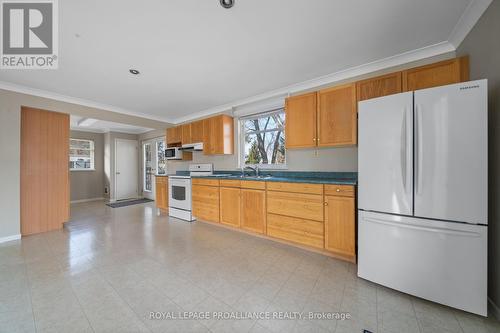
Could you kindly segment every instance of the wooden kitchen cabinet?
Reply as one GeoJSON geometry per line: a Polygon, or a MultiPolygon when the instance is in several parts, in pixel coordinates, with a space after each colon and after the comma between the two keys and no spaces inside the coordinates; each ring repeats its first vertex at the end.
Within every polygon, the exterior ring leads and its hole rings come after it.
{"type": "Polygon", "coordinates": [[[240,218],[241,198],[240,187],[220,187],[220,223],[228,225],[235,227],[240,227],[240,218]]]}
{"type": "Polygon", "coordinates": [[[220,212],[219,207],[220,198],[218,182],[216,186],[205,185],[201,185],[198,183],[196,183],[197,179],[193,179],[192,186],[192,213],[197,219],[205,221],[214,222],[219,223],[219,216],[220,212]]]}
{"type": "Polygon", "coordinates": [[[288,97],[285,102],[285,114],[286,118],[285,127],[285,131],[286,135],[285,140],[285,144],[286,148],[299,148],[316,147],[316,135],[317,97],[317,92],[305,94],[296,96],[288,97]]]}
{"type": "Polygon", "coordinates": [[[203,142],[204,136],[204,125],[203,127],[204,121],[202,120],[198,121],[196,121],[192,123],[191,124],[191,143],[198,143],[203,142]]]}
{"type": "Polygon", "coordinates": [[[403,71],[402,79],[403,83],[403,91],[411,91],[456,83],[464,82],[469,80],[469,59],[466,55],[465,57],[456,58],[418,67],[403,71]]]}
{"type": "Polygon", "coordinates": [[[234,121],[232,117],[225,115],[220,115],[203,120],[203,132],[204,154],[207,155],[214,155],[233,154],[234,150],[234,121]]]}
{"type": "Polygon", "coordinates": [[[324,219],[323,196],[323,185],[319,184],[277,183],[269,182],[267,192],[266,216],[267,220],[266,230],[268,236],[300,244],[322,249],[324,246],[324,219]]]}
{"type": "Polygon", "coordinates": [[[181,126],[181,143],[184,144],[188,144],[192,143],[191,137],[192,133],[191,130],[191,123],[187,124],[185,124],[181,126]]]}
{"type": "Polygon", "coordinates": [[[355,249],[355,195],[354,186],[344,186],[328,185],[329,189],[325,189],[325,250],[333,252],[345,256],[354,260],[356,254],[355,249]]]}
{"type": "Polygon", "coordinates": [[[180,126],[175,126],[177,127],[172,127],[167,129],[166,132],[166,141],[167,145],[181,144],[182,140],[182,127],[180,126]]]}
{"type": "Polygon", "coordinates": [[[356,82],[357,98],[357,102],[361,101],[374,98],[400,93],[402,92],[402,72],[396,72],[364,80],[356,82]]]}
{"type": "Polygon", "coordinates": [[[356,88],[355,84],[348,84],[318,91],[318,98],[317,133],[317,138],[316,142],[319,147],[338,146],[355,145],[357,142],[357,111],[356,88]]]}
{"type": "MultiPolygon", "coordinates": [[[[240,220],[241,228],[250,231],[261,234],[266,234],[266,194],[265,190],[243,188],[243,186],[250,186],[250,184],[242,185],[248,182],[242,182],[241,197],[241,216],[240,220]]],[[[265,185],[264,181],[259,183],[261,183],[265,185]]]]}
{"type": "Polygon", "coordinates": [[[162,210],[168,210],[168,177],[162,176],[156,176],[155,179],[155,201],[156,207],[162,210]]]}

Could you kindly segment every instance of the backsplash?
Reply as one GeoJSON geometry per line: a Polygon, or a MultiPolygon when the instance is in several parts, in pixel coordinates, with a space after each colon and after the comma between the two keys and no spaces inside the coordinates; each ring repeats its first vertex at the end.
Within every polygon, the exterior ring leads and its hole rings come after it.
{"type": "MultiPolygon", "coordinates": [[[[344,172],[357,172],[357,147],[345,147],[343,148],[301,149],[293,150],[287,150],[287,166],[286,171],[344,172]]],[[[189,164],[212,163],[216,171],[225,170],[239,170],[238,153],[236,150],[234,155],[221,155],[209,156],[205,155],[201,152],[193,152],[193,161],[170,161],[167,163],[168,173],[173,174],[179,171],[188,170],[189,164]]]]}

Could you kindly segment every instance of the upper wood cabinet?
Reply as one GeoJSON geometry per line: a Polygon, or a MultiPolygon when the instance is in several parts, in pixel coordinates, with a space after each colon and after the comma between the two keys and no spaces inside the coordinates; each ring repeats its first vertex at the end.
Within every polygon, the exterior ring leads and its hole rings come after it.
{"type": "Polygon", "coordinates": [[[181,143],[183,144],[187,144],[192,143],[191,137],[192,133],[191,131],[192,129],[191,123],[187,124],[185,124],[181,126],[181,143]]]}
{"type": "Polygon", "coordinates": [[[357,112],[356,89],[355,84],[347,84],[319,91],[318,94],[317,134],[317,138],[316,142],[319,147],[354,145],[357,143],[357,112]]]}
{"type": "Polygon", "coordinates": [[[317,97],[317,92],[290,97],[286,99],[285,106],[286,119],[285,126],[285,144],[286,148],[297,148],[316,147],[316,135],[317,97]]]}
{"type": "Polygon", "coordinates": [[[203,120],[199,120],[201,121],[196,121],[192,123],[191,124],[191,142],[194,143],[198,143],[203,142],[204,134],[204,128],[203,124],[204,124],[203,120]]]}
{"type": "Polygon", "coordinates": [[[444,61],[403,71],[402,75],[403,87],[403,91],[410,91],[428,88],[445,85],[463,82],[469,80],[469,58],[467,57],[456,58],[444,61]]]}
{"type": "Polygon", "coordinates": [[[220,115],[203,120],[203,132],[204,154],[210,155],[233,154],[234,148],[234,121],[232,117],[225,115],[220,115]]]}
{"type": "Polygon", "coordinates": [[[172,127],[167,129],[166,132],[166,137],[167,145],[178,144],[182,143],[182,127],[180,126],[175,126],[177,127],[172,127]]]}
{"type": "Polygon", "coordinates": [[[357,94],[357,101],[361,101],[373,98],[380,97],[393,94],[402,93],[402,72],[396,72],[386,75],[380,76],[357,82],[356,84],[357,94]]]}

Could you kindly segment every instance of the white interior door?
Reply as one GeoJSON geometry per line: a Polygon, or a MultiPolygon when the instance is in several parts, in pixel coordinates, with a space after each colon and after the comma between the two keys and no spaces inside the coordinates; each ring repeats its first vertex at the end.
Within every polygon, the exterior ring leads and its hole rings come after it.
{"type": "Polygon", "coordinates": [[[133,140],[115,139],[115,184],[116,194],[115,196],[116,200],[120,200],[134,198],[138,198],[138,142],[133,140]]]}

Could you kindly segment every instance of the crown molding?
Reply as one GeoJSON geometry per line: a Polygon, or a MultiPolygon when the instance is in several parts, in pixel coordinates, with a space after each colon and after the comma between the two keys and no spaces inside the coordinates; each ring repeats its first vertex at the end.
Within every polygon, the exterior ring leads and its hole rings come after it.
{"type": "Polygon", "coordinates": [[[448,39],[449,43],[450,42],[456,50],[462,42],[478,21],[490,5],[492,2],[492,0],[472,0],[467,7],[457,23],[454,28],[448,39]]]}
{"type": "Polygon", "coordinates": [[[382,59],[336,72],[330,74],[277,89],[261,94],[228,103],[175,119],[173,123],[178,124],[220,113],[227,113],[238,108],[251,104],[258,103],[265,100],[276,98],[285,97],[289,95],[332,84],[360,76],[417,61],[453,52],[457,49],[450,43],[446,41],[382,59]]]}
{"type": "Polygon", "coordinates": [[[130,110],[115,106],[101,103],[85,99],[64,95],[44,90],[2,81],[0,81],[0,89],[13,92],[31,95],[33,96],[50,99],[62,102],[74,104],[102,110],[122,114],[169,123],[173,123],[172,119],[152,115],[130,110]]]}

